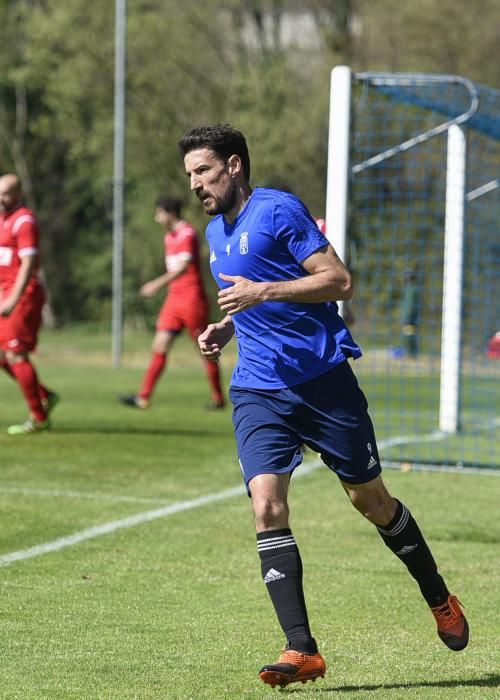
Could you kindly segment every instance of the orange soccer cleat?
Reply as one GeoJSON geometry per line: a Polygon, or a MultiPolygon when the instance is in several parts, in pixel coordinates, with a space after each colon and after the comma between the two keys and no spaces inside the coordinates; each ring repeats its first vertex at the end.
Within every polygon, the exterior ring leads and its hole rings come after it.
{"type": "Polygon", "coordinates": [[[284,649],[279,658],[277,663],[265,666],[260,670],[259,675],[263,682],[274,687],[278,685],[282,687],[294,682],[300,682],[305,683],[309,680],[315,681],[318,677],[323,678],[326,672],[326,664],[319,652],[313,655],[307,654],[290,649],[284,649]]]}
{"type": "Polygon", "coordinates": [[[436,619],[438,636],[449,648],[455,651],[459,651],[463,649],[467,646],[469,639],[469,629],[467,621],[461,609],[461,604],[457,597],[453,595],[449,595],[447,601],[442,605],[432,608],[431,611],[436,619]]]}

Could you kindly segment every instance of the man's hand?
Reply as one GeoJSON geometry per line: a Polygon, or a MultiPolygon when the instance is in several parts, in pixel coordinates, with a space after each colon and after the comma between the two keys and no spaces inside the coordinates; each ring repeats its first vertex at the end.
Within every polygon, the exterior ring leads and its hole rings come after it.
{"type": "Polygon", "coordinates": [[[232,286],[218,291],[218,303],[220,308],[230,316],[254,306],[262,301],[266,283],[257,283],[240,276],[231,276],[220,273],[219,278],[227,282],[233,282],[232,286]]]}
{"type": "Polygon", "coordinates": [[[9,290],[8,295],[3,296],[0,292],[0,317],[7,317],[11,314],[21,297],[35,271],[38,259],[38,254],[25,254],[20,259],[20,265],[16,275],[15,281],[13,285],[9,290]]]}
{"type": "Polygon", "coordinates": [[[220,323],[209,324],[205,330],[198,338],[199,347],[202,355],[209,360],[217,362],[220,358],[223,347],[230,341],[234,334],[234,327],[230,319],[226,317],[220,323]]]}
{"type": "Polygon", "coordinates": [[[139,294],[144,297],[152,297],[166,284],[158,279],[150,281],[141,286],[139,290],[139,294]]]}
{"type": "Polygon", "coordinates": [[[18,300],[10,296],[4,299],[0,299],[0,317],[7,317],[11,314],[15,307],[18,300]]]}

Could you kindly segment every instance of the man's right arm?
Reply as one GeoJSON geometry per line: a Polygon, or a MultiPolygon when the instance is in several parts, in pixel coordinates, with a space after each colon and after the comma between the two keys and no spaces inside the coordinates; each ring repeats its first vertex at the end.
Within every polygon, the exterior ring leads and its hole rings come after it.
{"type": "Polygon", "coordinates": [[[301,278],[281,281],[267,282],[254,282],[241,276],[229,276],[219,272],[219,278],[231,284],[218,292],[218,302],[220,309],[231,316],[263,302],[323,303],[328,301],[349,300],[352,296],[352,277],[337,255],[331,245],[327,244],[300,262],[308,274],[301,278]]]}
{"type": "Polygon", "coordinates": [[[186,259],[173,270],[168,271],[162,275],[142,285],[139,290],[139,294],[144,297],[151,297],[153,296],[164,287],[169,285],[172,281],[183,274],[186,270],[189,264],[189,260],[186,259]]]}
{"type": "Polygon", "coordinates": [[[232,338],[235,331],[233,322],[231,316],[227,315],[218,323],[210,324],[198,338],[198,342],[201,353],[205,358],[214,361],[218,361],[221,355],[222,350],[225,346],[232,338]]]}
{"type": "Polygon", "coordinates": [[[4,296],[0,295],[1,300],[0,305],[0,316],[6,317],[10,315],[17,304],[33,275],[38,261],[38,255],[34,254],[26,255],[20,257],[20,264],[13,287],[9,290],[9,294],[4,296]]]}

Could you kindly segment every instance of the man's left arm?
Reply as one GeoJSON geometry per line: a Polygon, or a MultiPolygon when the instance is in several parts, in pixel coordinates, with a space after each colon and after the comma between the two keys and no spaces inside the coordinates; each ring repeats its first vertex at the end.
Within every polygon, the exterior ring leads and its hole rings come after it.
{"type": "Polygon", "coordinates": [[[169,285],[174,279],[176,279],[185,273],[189,265],[190,260],[189,258],[181,261],[176,269],[168,271],[162,275],[142,285],[139,290],[139,294],[144,297],[151,297],[164,287],[169,285]]]}
{"type": "Polygon", "coordinates": [[[309,274],[299,279],[271,282],[254,282],[243,277],[220,274],[221,280],[234,283],[230,286],[218,292],[218,302],[221,310],[230,315],[237,313],[263,302],[270,301],[305,303],[322,303],[330,301],[346,301],[352,298],[353,290],[351,275],[340,259],[331,245],[326,244],[300,263],[309,274]]]}
{"type": "Polygon", "coordinates": [[[38,258],[38,254],[27,254],[20,257],[20,266],[17,273],[14,285],[9,291],[5,298],[0,301],[0,316],[9,316],[12,312],[22,295],[36,268],[38,258]]]}

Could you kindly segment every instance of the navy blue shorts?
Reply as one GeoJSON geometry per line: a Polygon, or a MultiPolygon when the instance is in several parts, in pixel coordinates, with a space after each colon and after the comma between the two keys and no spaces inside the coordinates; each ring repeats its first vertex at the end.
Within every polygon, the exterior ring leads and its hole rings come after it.
{"type": "Polygon", "coordinates": [[[247,488],[251,479],[260,474],[292,472],[302,461],[301,446],[305,445],[319,454],[326,465],[343,481],[354,484],[366,483],[377,477],[381,471],[374,430],[368,411],[367,401],[348,362],[345,361],[319,377],[294,387],[274,390],[247,389],[231,387],[230,397],[234,407],[233,421],[240,465],[247,488]]]}

